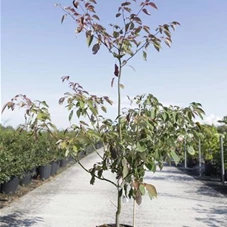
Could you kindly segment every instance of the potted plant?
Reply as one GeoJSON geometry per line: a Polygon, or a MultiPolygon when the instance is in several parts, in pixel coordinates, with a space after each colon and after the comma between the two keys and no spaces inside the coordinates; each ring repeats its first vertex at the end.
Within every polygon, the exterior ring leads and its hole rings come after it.
{"type": "MultiPolygon", "coordinates": [[[[78,118],[82,117],[88,119],[88,123],[81,120],[79,126],[73,125],[73,130],[77,136],[72,140],[60,140],[59,143],[62,149],[65,149],[76,157],[77,152],[83,149],[77,144],[86,144],[95,143],[96,140],[101,141],[104,146],[104,153],[99,155],[101,159],[100,163],[95,163],[92,169],[86,170],[78,159],[78,163],[91,175],[91,184],[93,184],[96,178],[108,181],[116,187],[117,197],[117,208],[115,222],[115,226],[119,227],[120,223],[119,217],[121,212],[121,200],[123,195],[133,199],[137,204],[141,204],[142,196],[146,190],[152,199],[157,194],[154,186],[143,182],[143,178],[146,170],[156,171],[156,161],[161,169],[164,161],[168,158],[173,158],[177,163],[178,157],[175,151],[176,148],[182,148],[183,144],[178,142],[178,137],[188,133],[196,134],[193,120],[195,116],[204,114],[199,103],[192,103],[191,107],[183,108],[173,106],[169,107],[163,106],[152,94],[137,96],[131,100],[136,107],[130,108],[123,111],[121,104],[121,91],[124,87],[121,81],[124,68],[135,55],[141,51],[145,60],[147,59],[147,48],[152,45],[159,51],[161,46],[161,41],[164,41],[169,47],[171,44],[171,28],[175,31],[175,26],[180,24],[176,21],[158,27],[155,33],[151,33],[150,27],[142,23],[141,14],[149,15],[150,9],[157,9],[157,6],[152,2],[148,0],[141,2],[134,12],[133,1],[124,1],[120,4],[116,17],[122,21],[118,24],[114,23],[110,25],[110,29],[106,28],[99,22],[100,20],[96,12],[96,1],[87,1],[79,0],[74,2],[72,7],[63,7],[57,4],[65,13],[62,18],[62,23],[68,15],[75,21],[77,26],[76,31],[85,35],[88,46],[92,46],[92,53],[96,55],[102,46],[106,47],[116,61],[114,68],[114,77],[111,84],[113,86],[114,80],[117,79],[118,103],[117,102],[118,110],[116,114],[116,120],[106,119],[101,115],[100,111],[107,112],[106,105],[113,103],[107,96],[99,97],[88,92],[79,84],[69,81],[69,85],[72,89],[72,93],[68,93],[58,101],[60,104],[66,102],[69,112],[69,120],[71,120],[75,112],[78,118]],[[116,174],[116,182],[105,178],[102,173],[107,170],[116,174]]],[[[70,77],[63,77],[61,81],[67,81],[70,77]]],[[[136,224],[133,220],[133,227],[136,224]]]]}
{"type": "MultiPolygon", "coordinates": [[[[134,199],[134,208],[142,202],[142,196],[147,192],[151,199],[157,196],[155,186],[144,182],[144,177],[146,170],[156,171],[156,162],[161,169],[163,166],[163,162],[169,159],[174,159],[177,163],[179,159],[177,152],[181,153],[183,146],[183,142],[180,138],[186,134],[190,133],[197,137],[197,129],[200,125],[193,120],[197,116],[201,117],[204,113],[199,103],[192,103],[189,107],[183,108],[176,106],[167,107],[160,103],[157,98],[150,94],[146,95],[139,95],[129,100],[133,105],[127,109],[122,107],[121,96],[121,89],[125,88],[121,82],[123,71],[133,57],[134,58],[140,51],[146,61],[147,57],[147,47],[152,46],[159,51],[163,40],[169,47],[171,44],[171,29],[174,29],[179,23],[175,21],[169,24],[165,24],[158,27],[154,34],[150,28],[141,20],[141,14],[148,15],[150,10],[158,8],[155,4],[148,0],[141,2],[139,6],[132,7],[133,4],[138,4],[134,1],[126,1],[121,3],[115,17],[121,21],[119,24],[110,24],[110,29],[105,28],[99,21],[99,17],[96,13],[96,0],[83,1],[83,0],[73,1],[73,6],[64,8],[59,5],[65,13],[62,18],[62,23],[67,16],[72,17],[77,26],[76,33],[84,33],[89,47],[93,44],[92,49],[93,54],[97,54],[101,47],[105,46],[115,60],[112,83],[112,87],[116,78],[117,84],[118,100],[117,104],[118,108],[115,120],[109,119],[102,116],[102,112],[107,112],[107,106],[113,103],[108,96],[97,96],[86,91],[80,84],[72,82],[68,76],[62,78],[62,81],[68,81],[72,91],[66,93],[59,101],[60,104],[66,103],[66,106],[69,111],[69,119],[72,123],[74,114],[80,119],[79,124],[71,124],[71,131],[74,136],[62,138],[58,140],[58,146],[64,151],[67,157],[69,153],[76,159],[81,167],[91,175],[90,183],[94,185],[95,179],[103,180],[113,185],[116,189],[116,196],[117,200],[116,205],[115,224],[106,223],[102,226],[120,227],[120,222],[121,206],[123,197],[134,199]],[[99,140],[103,146],[103,152],[96,151],[100,158],[99,162],[95,163],[91,169],[87,169],[83,166],[78,157],[79,153],[89,146],[95,147],[99,140]],[[104,176],[104,171],[110,171],[115,174],[116,180],[109,179],[104,176]]],[[[6,107],[13,109],[16,104],[14,98],[13,101],[6,104],[6,107]]],[[[135,218],[132,218],[133,226],[135,226],[135,218]]],[[[130,226],[125,224],[123,226],[130,226]]]]}

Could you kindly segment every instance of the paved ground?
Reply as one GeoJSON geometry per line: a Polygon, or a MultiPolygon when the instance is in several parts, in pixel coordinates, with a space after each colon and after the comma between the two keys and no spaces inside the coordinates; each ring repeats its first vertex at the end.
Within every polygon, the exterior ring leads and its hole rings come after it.
{"type": "MultiPolygon", "coordinates": [[[[13,202],[10,207],[7,207],[0,210],[0,226],[21,227],[25,226],[44,227],[94,227],[100,224],[114,222],[115,209],[114,204],[116,200],[116,196],[115,189],[109,183],[97,181],[94,186],[89,184],[89,175],[85,172],[76,164],[59,175],[52,181],[45,184],[29,193],[17,201],[13,202]]],[[[221,194],[174,167],[165,166],[163,171],[153,174],[147,173],[145,181],[155,184],[159,194],[158,198],[151,201],[148,196],[143,197],[143,202],[141,206],[137,208],[136,221],[138,227],[201,227],[208,226],[227,227],[227,198],[221,194]]],[[[123,204],[123,210],[121,218],[123,224],[132,224],[132,201],[123,204]]],[[[87,166],[91,167],[95,160],[98,160],[97,155],[91,154],[82,160],[87,166]]]]}

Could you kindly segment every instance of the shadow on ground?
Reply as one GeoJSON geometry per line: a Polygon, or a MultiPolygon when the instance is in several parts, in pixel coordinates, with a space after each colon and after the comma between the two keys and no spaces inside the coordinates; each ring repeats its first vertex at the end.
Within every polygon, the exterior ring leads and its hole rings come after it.
{"type": "MultiPolygon", "coordinates": [[[[182,168],[178,168],[178,169],[187,174],[191,176],[195,179],[200,181],[204,183],[203,184],[209,187],[226,196],[227,198],[227,184],[223,185],[219,180],[218,182],[216,178],[214,178],[214,180],[211,176],[210,179],[206,179],[202,177],[200,177],[192,171],[187,169],[182,168]]],[[[202,186],[199,190],[198,188],[198,193],[202,194],[206,194],[206,192],[202,186]]]]}
{"type": "Polygon", "coordinates": [[[28,227],[32,226],[36,223],[38,222],[42,222],[42,218],[37,218],[39,217],[33,218],[23,218],[23,214],[20,212],[15,212],[15,213],[0,217],[0,226],[3,227],[28,227]]]}
{"type": "Polygon", "coordinates": [[[197,213],[201,214],[204,213],[206,214],[206,217],[196,217],[196,220],[205,224],[210,227],[219,226],[226,226],[227,222],[226,224],[227,216],[227,212],[226,205],[220,206],[216,206],[212,208],[207,208],[198,204],[196,208],[193,209],[195,209],[197,213]],[[219,215],[219,218],[216,216],[219,215]]]}

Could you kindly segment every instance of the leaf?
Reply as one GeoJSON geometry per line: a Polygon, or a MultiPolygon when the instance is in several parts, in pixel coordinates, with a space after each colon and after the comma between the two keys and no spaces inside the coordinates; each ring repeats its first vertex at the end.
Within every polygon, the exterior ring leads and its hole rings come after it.
{"type": "Polygon", "coordinates": [[[140,191],[141,190],[137,190],[136,194],[136,198],[135,199],[137,204],[140,205],[142,202],[142,197],[140,191]]]}
{"type": "Polygon", "coordinates": [[[69,153],[69,149],[67,149],[65,153],[65,157],[67,157],[69,153]]]}
{"type": "Polygon", "coordinates": [[[195,155],[195,151],[193,147],[194,146],[187,146],[187,150],[189,154],[194,155],[195,155]]]}
{"type": "Polygon", "coordinates": [[[106,107],[105,106],[101,106],[102,111],[106,113],[107,111],[106,107]]]}
{"type": "Polygon", "coordinates": [[[121,17],[121,13],[117,13],[116,15],[117,19],[120,15],[121,17]]]}
{"type": "Polygon", "coordinates": [[[145,193],[145,186],[142,184],[140,184],[139,187],[139,189],[142,195],[146,194],[145,193]]]}
{"type": "Polygon", "coordinates": [[[142,22],[140,18],[138,17],[133,17],[133,20],[139,24],[142,24],[142,22]]]}
{"type": "Polygon", "coordinates": [[[154,199],[152,198],[157,197],[157,192],[155,186],[154,186],[150,184],[145,184],[145,186],[148,192],[150,199],[154,199]]]}
{"type": "Polygon", "coordinates": [[[74,0],[73,3],[74,7],[77,8],[78,8],[79,2],[74,0]]]}
{"type": "Polygon", "coordinates": [[[141,143],[137,143],[136,150],[139,152],[144,152],[146,149],[145,145],[144,147],[139,144],[141,143]]]}
{"type": "Polygon", "coordinates": [[[164,41],[165,42],[167,46],[171,47],[171,40],[166,38],[164,41]]]}
{"type": "Polygon", "coordinates": [[[72,109],[69,115],[69,119],[68,117],[69,120],[70,122],[73,116],[74,111],[72,109]]]}
{"type": "Polygon", "coordinates": [[[91,44],[93,40],[93,35],[88,35],[87,40],[88,47],[90,47],[91,44]]]}
{"type": "Polygon", "coordinates": [[[64,14],[61,19],[61,25],[67,16],[67,14],[64,14]]]}
{"type": "Polygon", "coordinates": [[[119,36],[119,32],[115,31],[113,33],[113,37],[116,38],[120,37],[119,36]]]}
{"type": "Polygon", "coordinates": [[[146,62],[147,60],[147,54],[144,50],[143,52],[143,58],[146,62]]]}
{"type": "Polygon", "coordinates": [[[119,87],[123,89],[124,89],[124,85],[123,84],[119,84],[119,87]]]}
{"type": "Polygon", "coordinates": [[[131,2],[126,2],[128,1],[124,2],[120,5],[123,7],[123,6],[127,6],[131,4],[131,2]]]}
{"type": "Polygon", "coordinates": [[[179,157],[174,150],[171,150],[171,154],[170,152],[172,158],[173,158],[174,161],[176,165],[179,163],[180,159],[179,157]]]}
{"type": "Polygon", "coordinates": [[[92,17],[98,20],[100,20],[100,19],[95,13],[92,17]]]}
{"type": "Polygon", "coordinates": [[[151,14],[147,11],[148,10],[144,8],[142,11],[146,14],[149,15],[151,14]]]}
{"type": "Polygon", "coordinates": [[[112,88],[114,83],[114,78],[112,78],[111,85],[112,88]]]}
{"type": "Polygon", "coordinates": [[[98,50],[99,52],[100,47],[101,46],[97,43],[93,46],[92,50],[93,54],[97,54],[98,50]]]}
{"type": "Polygon", "coordinates": [[[63,97],[59,99],[59,103],[60,105],[63,104],[63,103],[65,99],[65,97],[63,97]]]}
{"type": "Polygon", "coordinates": [[[153,43],[153,44],[156,50],[159,51],[160,51],[160,44],[156,42],[153,43]]]}
{"type": "Polygon", "coordinates": [[[151,2],[147,4],[156,9],[158,9],[156,5],[154,4],[156,3],[151,2]]]}
{"type": "Polygon", "coordinates": [[[74,145],[73,148],[73,150],[76,154],[78,151],[78,150],[77,146],[74,145]]]}

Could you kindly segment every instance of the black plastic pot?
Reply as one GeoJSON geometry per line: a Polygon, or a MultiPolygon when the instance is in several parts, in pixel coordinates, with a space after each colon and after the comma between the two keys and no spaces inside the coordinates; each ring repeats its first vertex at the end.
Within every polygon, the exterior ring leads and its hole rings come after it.
{"type": "Polygon", "coordinates": [[[19,183],[19,181],[18,177],[12,177],[9,181],[2,184],[1,187],[1,192],[7,194],[11,194],[15,193],[18,187],[19,183]]]}
{"type": "Polygon", "coordinates": [[[47,165],[43,166],[40,166],[38,169],[38,175],[39,175],[41,179],[48,179],[50,177],[51,169],[51,165],[47,165]]]}
{"type": "Polygon", "coordinates": [[[66,159],[62,159],[61,161],[60,159],[60,167],[66,167],[67,163],[67,160],[66,159]]]}
{"type": "Polygon", "coordinates": [[[26,172],[23,177],[19,182],[20,185],[25,186],[31,183],[32,174],[30,170],[29,172],[26,172]]]}
{"type": "Polygon", "coordinates": [[[30,171],[31,173],[32,178],[36,178],[38,174],[38,168],[34,167],[36,168],[34,168],[30,171]]]}
{"type": "Polygon", "coordinates": [[[55,161],[51,163],[51,174],[50,172],[51,176],[56,174],[60,166],[60,165],[59,161],[55,161]]]}
{"type": "Polygon", "coordinates": [[[205,170],[204,174],[207,176],[211,176],[212,174],[212,164],[210,162],[206,162],[208,163],[205,163],[205,170]]]}

